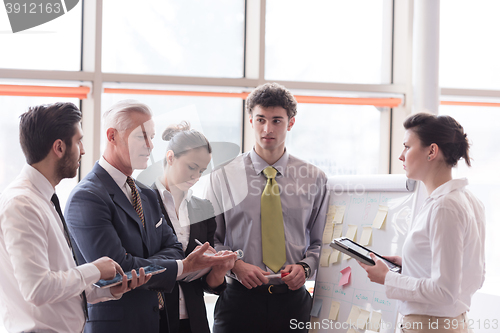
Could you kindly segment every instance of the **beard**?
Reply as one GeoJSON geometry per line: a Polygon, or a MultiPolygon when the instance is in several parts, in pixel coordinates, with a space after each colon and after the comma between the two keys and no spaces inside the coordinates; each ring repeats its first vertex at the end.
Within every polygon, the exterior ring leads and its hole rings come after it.
{"type": "Polygon", "coordinates": [[[63,157],[58,163],[57,167],[57,171],[56,173],[58,178],[62,180],[62,179],[69,178],[73,178],[77,175],[78,164],[73,161],[72,160],[72,156],[71,151],[67,150],[66,151],[63,157]]]}

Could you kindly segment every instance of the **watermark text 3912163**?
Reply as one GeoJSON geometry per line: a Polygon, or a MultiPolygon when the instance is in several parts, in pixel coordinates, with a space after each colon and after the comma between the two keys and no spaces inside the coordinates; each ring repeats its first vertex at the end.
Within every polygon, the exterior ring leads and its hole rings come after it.
{"type": "Polygon", "coordinates": [[[3,0],[13,33],[23,31],[40,25],[55,19],[63,15],[72,9],[78,4],[79,0],[3,0]]]}

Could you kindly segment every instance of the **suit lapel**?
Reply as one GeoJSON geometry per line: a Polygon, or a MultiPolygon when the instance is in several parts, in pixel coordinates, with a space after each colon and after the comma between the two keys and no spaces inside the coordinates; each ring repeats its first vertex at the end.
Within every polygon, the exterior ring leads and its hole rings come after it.
{"type": "Polygon", "coordinates": [[[176,235],[176,232],[174,228],[167,212],[162,198],[159,191],[156,186],[157,185],[153,184],[152,189],[156,192],[162,213],[166,222],[171,228],[175,235],[176,235]]]}
{"type": "MultiPolygon", "coordinates": [[[[142,205],[143,209],[144,218],[145,222],[144,227],[142,226],[142,222],[139,217],[140,226],[142,229],[141,235],[144,242],[149,250],[150,246],[150,237],[147,237],[148,234],[154,233],[154,229],[153,231],[152,228],[156,228],[156,224],[160,221],[154,221],[153,219],[151,210],[148,208],[152,207],[148,198],[143,192],[143,191],[140,187],[136,186],[138,190],[142,205]]],[[[137,213],[136,214],[138,217],[137,213]]]]}
{"type": "MultiPolygon", "coordinates": [[[[98,178],[103,182],[104,186],[108,189],[110,196],[115,204],[123,210],[137,225],[140,231],[143,242],[147,247],[148,243],[144,226],[143,228],[142,222],[139,217],[133,206],[126,196],[116,183],[112,177],[97,163],[94,167],[94,171],[98,178]]],[[[139,194],[141,194],[141,190],[139,188],[139,194]]],[[[144,197],[140,195],[142,201],[144,197]]],[[[146,218],[146,211],[145,214],[145,220],[146,218]]],[[[143,205],[144,208],[144,202],[143,205]]]]}

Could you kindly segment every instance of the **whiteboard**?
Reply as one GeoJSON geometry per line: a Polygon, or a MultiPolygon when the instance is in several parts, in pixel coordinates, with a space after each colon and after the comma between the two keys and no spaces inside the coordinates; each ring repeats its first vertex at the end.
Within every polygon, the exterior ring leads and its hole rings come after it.
{"type": "MultiPolygon", "coordinates": [[[[367,247],[382,255],[401,254],[404,241],[408,230],[415,214],[427,195],[423,187],[413,181],[409,181],[404,175],[376,175],[372,176],[342,176],[330,178],[328,184],[330,191],[330,207],[346,206],[342,224],[334,225],[342,227],[342,236],[345,236],[349,225],[357,225],[357,233],[353,241],[360,242],[363,227],[371,226],[379,209],[379,205],[388,207],[388,212],[384,225],[379,229],[373,228],[371,241],[367,247]]],[[[317,316],[311,316],[311,327],[310,332],[347,332],[348,327],[346,323],[353,306],[370,312],[370,319],[374,311],[381,314],[380,332],[386,333],[395,331],[397,319],[397,301],[386,297],[383,286],[369,281],[366,273],[354,259],[343,260],[343,254],[340,254],[338,262],[325,267],[320,265],[317,273],[313,299],[313,312],[317,312],[321,303],[321,308],[317,316]],[[351,269],[350,283],[339,287],[339,282],[342,275],[340,271],[349,266],[351,269]],[[340,303],[337,320],[330,320],[329,317],[332,300],[340,303]]],[[[365,329],[356,328],[357,332],[365,332],[365,329]]],[[[329,244],[323,244],[322,249],[329,248],[329,244]]]]}

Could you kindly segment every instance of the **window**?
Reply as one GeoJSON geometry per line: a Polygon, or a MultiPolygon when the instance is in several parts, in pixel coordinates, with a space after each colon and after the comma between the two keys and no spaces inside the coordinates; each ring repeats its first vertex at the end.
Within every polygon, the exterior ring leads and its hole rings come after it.
{"type": "Polygon", "coordinates": [[[79,71],[81,67],[81,41],[82,9],[81,0],[75,7],[63,15],[53,20],[41,25],[28,30],[15,33],[10,33],[11,29],[8,17],[6,11],[0,10],[0,43],[2,50],[0,53],[0,68],[32,69],[41,70],[56,70],[79,71]]]}
{"type": "Polygon", "coordinates": [[[299,104],[295,125],[287,135],[286,147],[290,153],[319,167],[329,176],[340,175],[373,174],[379,173],[380,151],[380,126],[381,118],[380,111],[372,106],[326,105],[310,104],[299,104]]]}
{"type": "MultiPolygon", "coordinates": [[[[153,141],[154,147],[148,165],[155,165],[154,169],[148,169],[154,174],[150,175],[146,172],[140,177],[141,171],[137,169],[133,176],[147,185],[151,185],[156,178],[160,176],[163,169],[162,163],[168,143],[162,140],[162,133],[168,126],[177,124],[184,120],[190,122],[192,128],[197,130],[204,134],[211,143],[218,142],[225,142],[234,144],[241,148],[242,139],[243,113],[243,101],[237,98],[197,97],[173,96],[135,95],[113,94],[104,94],[102,102],[102,113],[108,110],[113,104],[124,99],[135,99],[149,106],[153,113],[156,134],[153,141]]],[[[193,188],[195,195],[202,196],[206,176],[202,178],[193,188]]],[[[104,134],[101,138],[101,153],[105,149],[106,139],[104,134]]],[[[215,146],[212,155],[217,154],[215,146]]]]}
{"type": "MultiPolygon", "coordinates": [[[[28,107],[43,104],[47,104],[57,102],[71,102],[78,106],[80,101],[78,99],[39,97],[20,97],[0,96],[0,105],[2,105],[2,121],[0,124],[0,192],[4,190],[18,175],[23,167],[26,163],[19,141],[19,116],[27,111],[28,107]]],[[[56,191],[60,199],[63,211],[67,200],[72,189],[78,182],[78,176],[72,179],[65,179],[56,187],[56,191]]]]}
{"type": "Polygon", "coordinates": [[[390,75],[392,30],[392,1],[380,0],[361,0],[339,1],[324,0],[308,2],[297,0],[268,0],[266,11],[266,67],[265,77],[269,80],[283,80],[352,83],[390,83],[390,75]]]}
{"type": "Polygon", "coordinates": [[[143,1],[139,2],[130,0],[105,0],[103,4],[103,71],[108,72],[165,75],[205,76],[238,78],[243,76],[244,42],[244,22],[245,0],[219,0],[215,1],[195,0],[143,1]]]}
{"type": "Polygon", "coordinates": [[[500,162],[500,152],[498,148],[500,140],[497,134],[500,120],[500,107],[440,106],[440,113],[452,116],[463,126],[471,144],[470,153],[473,159],[471,168],[467,167],[464,161],[460,161],[454,171],[454,177],[467,177],[469,181],[469,189],[485,204],[487,228],[486,246],[487,278],[480,292],[500,296],[500,266],[496,257],[500,250],[500,245],[495,237],[500,233],[500,226],[497,222],[500,217],[500,208],[498,204],[500,197],[500,176],[498,172],[498,166],[500,162]]]}
{"type": "Polygon", "coordinates": [[[440,12],[440,86],[450,88],[489,89],[500,89],[500,45],[497,41],[497,33],[500,29],[500,22],[497,17],[500,10],[500,2],[496,0],[483,0],[479,1],[467,0],[442,0],[440,12]]]}

